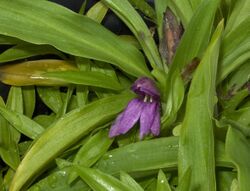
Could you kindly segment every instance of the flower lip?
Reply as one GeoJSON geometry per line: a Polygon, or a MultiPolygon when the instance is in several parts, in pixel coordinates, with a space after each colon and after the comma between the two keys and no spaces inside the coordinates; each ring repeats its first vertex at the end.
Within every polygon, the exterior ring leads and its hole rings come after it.
{"type": "Polygon", "coordinates": [[[160,94],[158,89],[157,89],[155,84],[154,81],[147,77],[142,77],[138,79],[137,79],[134,83],[131,88],[135,93],[144,97],[148,95],[149,96],[156,100],[159,100],[160,98],[160,94]]]}
{"type": "Polygon", "coordinates": [[[115,121],[112,125],[109,133],[109,137],[114,137],[123,134],[127,133],[139,120],[140,122],[140,139],[149,134],[156,136],[160,135],[160,94],[158,90],[155,85],[154,81],[146,77],[142,77],[135,81],[131,88],[135,93],[139,95],[139,97],[132,99],[128,104],[125,110],[121,113],[119,115],[115,121]]]}

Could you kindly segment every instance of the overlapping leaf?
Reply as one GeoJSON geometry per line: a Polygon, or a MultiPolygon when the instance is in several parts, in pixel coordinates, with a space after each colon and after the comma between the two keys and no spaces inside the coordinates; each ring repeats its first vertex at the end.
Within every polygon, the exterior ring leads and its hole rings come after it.
{"type": "Polygon", "coordinates": [[[14,178],[11,185],[10,191],[18,191],[25,185],[29,185],[33,177],[39,175],[49,162],[50,162],[67,148],[74,143],[91,130],[100,125],[104,124],[112,119],[114,115],[121,111],[127,103],[130,98],[131,100],[131,94],[126,93],[121,95],[111,96],[107,98],[94,102],[80,109],[77,109],[67,114],[51,125],[40,137],[34,144],[25,156],[17,170],[14,178]]]}
{"type": "Polygon", "coordinates": [[[182,125],[180,137],[179,162],[178,168],[180,180],[184,177],[186,171],[190,168],[192,169],[191,177],[190,190],[197,189],[207,191],[216,190],[215,173],[214,141],[213,126],[213,113],[215,101],[215,91],[217,67],[221,36],[223,29],[223,21],[218,26],[217,30],[215,31],[210,43],[194,75],[188,95],[185,117],[182,125]]]}
{"type": "Polygon", "coordinates": [[[0,3],[1,14],[0,12],[0,34],[15,37],[34,44],[49,44],[64,52],[77,56],[91,58],[111,63],[119,67],[128,73],[136,76],[145,75],[150,75],[146,67],[142,54],[133,46],[120,39],[99,24],[88,18],[77,14],[67,9],[48,1],[40,0],[32,1],[18,0],[14,1],[2,0],[0,3]]]}

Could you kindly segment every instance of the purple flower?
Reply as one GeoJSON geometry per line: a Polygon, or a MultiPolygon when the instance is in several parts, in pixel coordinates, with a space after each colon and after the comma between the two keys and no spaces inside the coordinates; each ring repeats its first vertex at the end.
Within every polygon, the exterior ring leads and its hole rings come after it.
{"type": "Polygon", "coordinates": [[[136,123],[136,122],[140,120],[140,140],[146,135],[150,133],[156,136],[160,134],[160,95],[158,90],[156,87],[154,82],[150,79],[146,77],[141,78],[137,79],[134,83],[131,88],[137,95],[138,93],[138,98],[131,100],[128,104],[125,110],[119,115],[114,123],[111,128],[109,133],[109,137],[114,137],[123,134],[127,133],[136,123]]]}

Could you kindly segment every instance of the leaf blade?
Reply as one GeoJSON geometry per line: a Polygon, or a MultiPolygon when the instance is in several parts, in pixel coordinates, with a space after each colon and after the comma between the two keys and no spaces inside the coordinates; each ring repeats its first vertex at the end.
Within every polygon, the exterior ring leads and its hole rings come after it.
{"type": "Polygon", "coordinates": [[[15,37],[34,44],[49,44],[64,52],[77,56],[100,60],[114,64],[126,72],[135,76],[145,75],[150,77],[150,74],[147,68],[142,54],[133,46],[123,41],[99,24],[87,17],[82,16],[52,2],[39,0],[33,1],[18,0],[14,2],[12,1],[2,0],[0,4],[1,11],[0,16],[0,34],[15,37]],[[55,12],[57,13],[57,17],[55,17],[55,12]],[[8,25],[11,21],[12,25],[8,25]]]}
{"type": "Polygon", "coordinates": [[[180,174],[180,179],[182,179],[188,169],[192,167],[192,174],[191,178],[190,189],[195,189],[211,191],[216,190],[215,175],[214,139],[213,132],[213,125],[212,121],[215,99],[214,101],[215,91],[215,85],[217,66],[219,51],[221,34],[223,30],[223,21],[218,26],[206,51],[203,58],[195,73],[189,90],[185,115],[181,130],[180,138],[179,161],[178,170],[180,174]]]}
{"type": "Polygon", "coordinates": [[[131,98],[131,94],[125,93],[127,94],[123,94],[115,96],[111,96],[92,103],[80,109],[77,109],[65,115],[45,131],[34,144],[27,154],[25,156],[16,172],[15,176],[12,181],[10,191],[15,191],[19,190],[26,184],[30,184],[31,178],[40,173],[44,166],[54,159],[57,156],[65,149],[72,144],[81,138],[82,136],[95,127],[100,125],[110,120],[116,114],[122,110],[131,98]],[[71,131],[73,127],[74,131],[71,131]]]}

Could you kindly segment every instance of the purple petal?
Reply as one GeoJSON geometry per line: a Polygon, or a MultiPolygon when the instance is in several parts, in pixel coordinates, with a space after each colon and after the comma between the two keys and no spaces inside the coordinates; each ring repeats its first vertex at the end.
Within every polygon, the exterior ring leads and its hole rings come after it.
{"type": "Polygon", "coordinates": [[[110,131],[109,132],[109,137],[114,137],[118,135],[127,133],[134,125],[139,119],[143,108],[144,102],[141,100],[136,98],[136,99],[131,100],[128,104],[126,108],[117,118],[115,122],[111,127],[110,131]]]}
{"type": "Polygon", "coordinates": [[[146,96],[144,95],[148,95],[152,97],[157,100],[159,100],[160,97],[159,90],[157,89],[155,84],[154,81],[149,78],[145,77],[143,77],[138,79],[134,82],[134,83],[131,88],[133,91],[139,95],[146,96]]]}
{"type": "Polygon", "coordinates": [[[160,119],[160,106],[157,102],[155,117],[153,122],[151,126],[151,130],[150,128],[152,134],[155,136],[158,136],[160,133],[160,122],[161,124],[160,119]]]}
{"type": "Polygon", "coordinates": [[[145,102],[144,104],[143,110],[141,114],[140,121],[140,139],[141,139],[146,135],[150,133],[150,130],[155,118],[156,113],[157,109],[157,102],[151,102],[153,103],[147,102],[145,102]]]}

